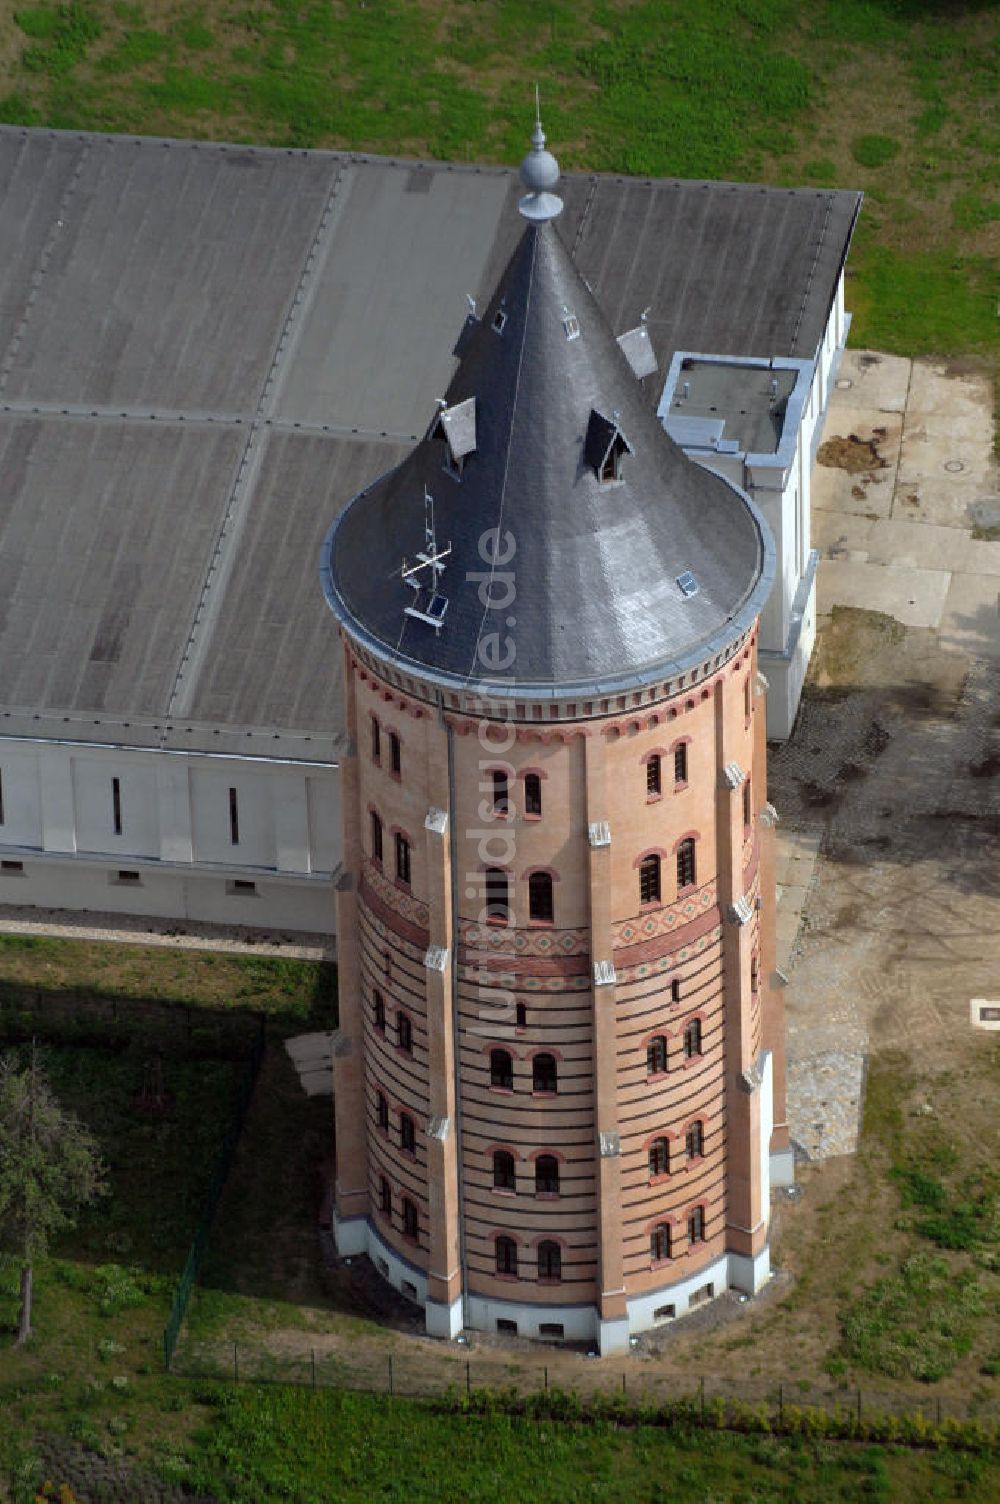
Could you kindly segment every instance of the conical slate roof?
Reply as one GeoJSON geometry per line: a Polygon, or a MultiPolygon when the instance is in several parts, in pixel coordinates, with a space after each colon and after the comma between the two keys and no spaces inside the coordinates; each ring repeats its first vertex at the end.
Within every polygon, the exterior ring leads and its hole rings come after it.
{"type": "Polygon", "coordinates": [[[474,405],[438,421],[404,461],[351,502],[327,535],[322,572],[327,601],[350,634],[402,669],[447,685],[531,698],[619,689],[675,674],[717,653],[750,625],[767,598],[774,572],[773,545],[765,522],[742,491],[690,461],[662,429],[602,313],[577,271],[554,225],[549,219],[528,224],[483,317],[466,325],[460,362],[445,399],[449,411],[472,398],[474,405]],[[407,605],[426,612],[436,585],[428,565],[409,578],[425,587],[418,595],[402,574],[430,552],[425,544],[425,489],[433,498],[435,552],[447,555],[436,586],[440,627],[405,613],[407,605]],[[462,435],[461,478],[449,472],[451,433],[462,435]],[[620,461],[620,480],[599,478],[603,458],[620,461]],[[495,584],[488,586],[496,536],[500,539],[495,584]],[[686,595],[677,579],[690,573],[697,586],[686,595]]]}

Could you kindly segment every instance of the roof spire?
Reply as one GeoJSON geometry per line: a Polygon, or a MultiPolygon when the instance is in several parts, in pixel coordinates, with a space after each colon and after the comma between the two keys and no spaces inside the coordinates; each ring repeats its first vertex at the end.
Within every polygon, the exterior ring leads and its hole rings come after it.
{"type": "Polygon", "coordinates": [[[533,223],[542,223],[556,217],[563,208],[563,201],[550,191],[557,184],[560,174],[558,163],[552,154],[545,149],[546,138],[541,126],[539,92],[536,84],[535,95],[536,110],[535,126],[531,137],[532,149],[523,159],[520,169],[521,180],[528,192],[519,200],[519,210],[522,216],[533,223]]]}

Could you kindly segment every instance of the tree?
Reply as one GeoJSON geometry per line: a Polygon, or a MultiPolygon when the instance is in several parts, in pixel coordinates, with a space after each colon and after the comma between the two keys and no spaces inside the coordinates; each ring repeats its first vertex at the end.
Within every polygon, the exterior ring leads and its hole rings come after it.
{"type": "Polygon", "coordinates": [[[106,1173],[94,1136],[76,1117],[58,1104],[33,1045],[30,1063],[21,1067],[14,1056],[0,1057],[0,1233],[14,1245],[21,1263],[21,1304],[16,1345],[21,1345],[31,1336],[31,1324],[34,1262],[45,1255],[53,1235],[74,1225],[76,1211],[106,1192],[106,1173]]]}

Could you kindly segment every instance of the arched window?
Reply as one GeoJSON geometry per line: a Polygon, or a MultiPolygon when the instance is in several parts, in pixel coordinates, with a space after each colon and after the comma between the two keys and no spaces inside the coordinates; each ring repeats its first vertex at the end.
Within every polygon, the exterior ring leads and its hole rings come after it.
{"type": "Polygon", "coordinates": [[[401,773],[401,744],[399,734],[391,731],[389,734],[390,750],[390,768],[391,772],[394,776],[399,777],[401,773]]]}
{"type": "Polygon", "coordinates": [[[381,728],[377,717],[373,713],[370,720],[371,736],[371,753],[373,762],[377,764],[380,763],[381,753],[381,728]]]}
{"type": "Polygon", "coordinates": [[[669,1169],[669,1147],[668,1140],[664,1137],[659,1137],[653,1141],[649,1148],[648,1161],[650,1178],[667,1174],[669,1169]]]}
{"type": "Polygon", "coordinates": [[[495,1244],[496,1274],[516,1277],[518,1272],[517,1246],[514,1240],[505,1236],[496,1237],[495,1244]]]}
{"type": "Polygon", "coordinates": [[[683,1035],[683,1053],[686,1060],[702,1055],[702,1038],[701,1023],[699,1019],[693,1019],[686,1025],[683,1035]]]}
{"type": "Polygon", "coordinates": [[[665,1036],[656,1036],[647,1044],[647,1074],[651,1075],[663,1073],[667,1068],[667,1042],[665,1036]]]}
{"type": "Polygon", "coordinates": [[[373,993],[373,1011],[374,1027],[381,1033],[385,1034],[386,1024],[386,1019],[384,999],[380,990],[374,988],[373,993]]]}
{"type": "Polygon", "coordinates": [[[508,776],[505,770],[493,770],[491,775],[493,799],[493,814],[505,816],[509,813],[509,799],[508,776]]]}
{"type": "Polygon", "coordinates": [[[403,1213],[403,1228],[404,1236],[413,1240],[418,1240],[419,1230],[418,1210],[416,1204],[411,1200],[404,1198],[402,1207],[403,1213]]]}
{"type": "Polygon", "coordinates": [[[543,1053],[534,1056],[532,1067],[532,1092],[553,1094],[557,1092],[557,1065],[554,1055],[543,1053]]]}
{"type": "Polygon", "coordinates": [[[380,1179],[380,1210],[383,1216],[390,1219],[392,1214],[392,1203],[390,1183],[386,1177],[382,1176],[380,1179]]]}
{"type": "Polygon", "coordinates": [[[408,1015],[400,1011],[397,1015],[397,1039],[399,1048],[406,1053],[412,1054],[413,1045],[412,1036],[412,1023],[408,1015]]]}
{"type": "Polygon", "coordinates": [[[527,774],[524,781],[525,797],[525,815],[540,816],[542,811],[541,777],[536,774],[527,774]]]}
{"type": "Polygon", "coordinates": [[[702,1120],[697,1120],[688,1127],[685,1138],[687,1158],[700,1157],[704,1151],[704,1132],[702,1120]]]}
{"type": "Polygon", "coordinates": [[[699,1206],[692,1210],[688,1219],[688,1238],[692,1245],[705,1240],[705,1216],[703,1207],[699,1206]]]}
{"type": "Polygon", "coordinates": [[[695,853],[695,844],[693,839],[689,838],[682,841],[677,848],[677,884],[679,890],[694,884],[696,880],[695,853]]]}
{"type": "Polygon", "coordinates": [[[646,760],[646,788],[647,796],[659,795],[661,791],[661,758],[659,754],[653,754],[646,760]]]}
{"type": "Polygon", "coordinates": [[[671,1254],[670,1224],[659,1224],[652,1229],[650,1236],[650,1257],[652,1262],[659,1262],[670,1258],[671,1254]]]}
{"type": "Polygon", "coordinates": [[[640,904],[659,902],[661,897],[660,860],[659,856],[654,854],[644,858],[640,866],[640,904]]]}
{"type": "Polygon", "coordinates": [[[538,1244],[538,1279],[544,1281],[553,1282],[561,1280],[561,1248],[559,1244],[553,1241],[547,1240],[538,1244]]]}
{"type": "Polygon", "coordinates": [[[401,1148],[408,1153],[415,1153],[415,1126],[413,1118],[408,1113],[400,1113],[400,1136],[401,1148]]]}
{"type": "Polygon", "coordinates": [[[503,1049],[497,1048],[490,1051],[490,1087],[513,1090],[513,1065],[511,1053],[503,1049]]]}
{"type": "Polygon", "coordinates": [[[496,1150],[493,1154],[493,1185],[495,1189],[508,1190],[512,1191],[516,1190],[516,1169],[514,1156],[511,1152],[504,1150],[496,1150]]]}
{"type": "Polygon", "coordinates": [[[388,1101],[383,1093],[380,1090],[377,1094],[377,1125],[380,1130],[387,1131],[389,1126],[389,1112],[388,1101]]]}
{"type": "Polygon", "coordinates": [[[509,891],[509,880],[507,872],[501,868],[490,867],[486,871],[486,918],[501,921],[506,924],[510,922],[509,891]]]}
{"type": "Polygon", "coordinates": [[[687,743],[680,743],[674,750],[674,783],[678,784],[687,782],[687,743]]]}
{"type": "Polygon", "coordinates": [[[545,872],[535,872],[530,875],[528,883],[529,891],[529,917],[533,920],[552,922],[554,916],[553,901],[553,885],[551,876],[545,872]]]}
{"type": "Polygon", "coordinates": [[[383,859],[383,823],[377,812],[373,810],[370,814],[371,836],[371,854],[374,861],[381,863],[383,859]]]}
{"type": "Polygon", "coordinates": [[[541,1155],[535,1162],[535,1185],[536,1193],[553,1194],[558,1194],[560,1187],[559,1164],[555,1156],[549,1155],[541,1155]]]}

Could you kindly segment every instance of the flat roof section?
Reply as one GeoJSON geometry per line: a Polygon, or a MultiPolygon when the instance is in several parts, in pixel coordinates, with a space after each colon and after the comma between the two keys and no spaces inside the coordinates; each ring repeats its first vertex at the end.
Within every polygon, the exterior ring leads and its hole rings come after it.
{"type": "Polygon", "coordinates": [[[795,369],[719,361],[703,361],[687,356],[681,361],[679,378],[674,388],[668,414],[664,420],[669,432],[682,443],[698,443],[696,423],[706,425],[723,424],[718,438],[736,443],[740,452],[746,454],[774,454],[777,450],[782,436],[787,404],[800,373],[795,369]]]}

